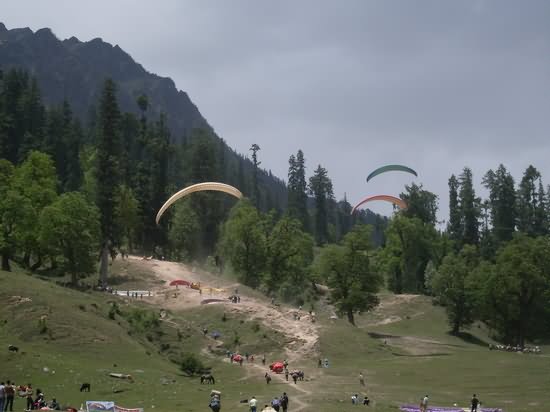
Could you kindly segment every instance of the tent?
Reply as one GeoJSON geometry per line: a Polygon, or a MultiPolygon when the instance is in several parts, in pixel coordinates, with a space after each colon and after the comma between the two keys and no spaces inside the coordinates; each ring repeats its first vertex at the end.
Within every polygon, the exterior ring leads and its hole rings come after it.
{"type": "Polygon", "coordinates": [[[275,362],[270,365],[270,370],[271,370],[276,373],[282,373],[284,370],[284,364],[281,362],[275,362]]]}
{"type": "Polygon", "coordinates": [[[233,361],[238,362],[239,362],[244,359],[243,358],[240,354],[237,354],[233,355],[233,361]]]}

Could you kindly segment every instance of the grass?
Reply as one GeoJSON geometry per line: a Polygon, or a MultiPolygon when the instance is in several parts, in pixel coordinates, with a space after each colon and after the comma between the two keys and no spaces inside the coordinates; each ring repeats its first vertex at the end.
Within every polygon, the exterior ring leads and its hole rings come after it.
{"type": "MultiPolygon", "coordinates": [[[[267,353],[268,360],[280,359],[286,338],[258,324],[228,313],[223,322],[223,307],[216,305],[169,313],[169,321],[156,324],[144,323],[149,313],[158,313],[158,309],[138,299],[126,305],[122,299],[98,292],[78,292],[20,272],[0,274],[0,379],[11,379],[19,383],[30,383],[44,391],[48,399],[55,396],[65,405],[79,406],[86,400],[112,400],[124,407],[143,407],[149,411],[206,411],[210,386],[200,384],[198,378],[184,376],[175,362],[186,352],[196,353],[217,378],[215,388],[222,391],[223,409],[248,410],[238,401],[254,395],[263,403],[286,390],[294,407],[298,398],[309,406],[302,410],[320,412],[352,410],[350,398],[353,393],[367,393],[373,402],[369,410],[380,412],[396,412],[400,403],[416,403],[427,392],[433,405],[449,406],[456,402],[465,407],[474,391],[485,405],[503,408],[507,412],[544,412],[550,402],[550,384],[548,347],[544,347],[542,356],[489,351],[483,342],[490,342],[485,329],[476,325],[468,332],[476,339],[467,340],[447,334],[446,318],[442,308],[432,306],[429,299],[420,297],[385,307],[383,311],[358,316],[356,329],[342,319],[330,321],[325,313],[319,319],[321,328],[320,355],[329,359],[330,369],[318,368],[316,352],[290,366],[304,369],[308,380],[295,387],[276,379],[268,387],[263,379],[263,370],[247,366],[230,365],[223,357],[226,349],[257,354],[267,353]],[[107,377],[109,371],[134,375],[135,384],[107,377]],[[202,335],[202,326],[221,332],[220,342],[202,335]],[[121,311],[112,321],[108,315],[111,303],[116,300],[121,311]],[[81,394],[78,389],[82,382],[92,383],[92,392],[81,394]],[[367,388],[359,387],[358,375],[361,370],[366,376],[367,388]],[[18,346],[20,353],[7,352],[8,343],[18,346]],[[385,317],[394,317],[395,322],[386,324],[378,322],[385,317]]],[[[151,281],[148,271],[115,262],[115,272],[122,276],[121,287],[145,288],[151,281]]],[[[16,399],[16,410],[23,406],[23,400],[16,399]]]]}

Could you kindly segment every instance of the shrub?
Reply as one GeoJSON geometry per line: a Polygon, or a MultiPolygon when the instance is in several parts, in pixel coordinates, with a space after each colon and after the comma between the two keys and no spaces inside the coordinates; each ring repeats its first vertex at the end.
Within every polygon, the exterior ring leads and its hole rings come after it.
{"type": "Polygon", "coordinates": [[[200,359],[192,353],[184,353],[182,357],[180,367],[183,372],[192,375],[199,373],[204,369],[204,366],[200,359]]]}
{"type": "Polygon", "coordinates": [[[114,320],[117,314],[120,315],[121,313],[118,305],[116,302],[112,303],[112,304],[108,314],[109,319],[114,320]]]}

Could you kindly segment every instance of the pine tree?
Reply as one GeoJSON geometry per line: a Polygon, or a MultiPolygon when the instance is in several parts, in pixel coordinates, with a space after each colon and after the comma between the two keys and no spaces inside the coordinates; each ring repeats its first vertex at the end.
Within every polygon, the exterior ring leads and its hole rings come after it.
{"type": "Polygon", "coordinates": [[[473,178],[471,169],[465,167],[462,174],[459,177],[460,188],[459,193],[459,199],[461,215],[463,224],[462,241],[463,244],[468,244],[477,245],[479,242],[480,199],[476,197],[473,185],[473,178]]]}
{"type": "Polygon", "coordinates": [[[489,190],[489,200],[491,223],[492,228],[491,231],[497,248],[502,243],[511,240],[516,227],[517,210],[516,193],[514,180],[503,164],[501,164],[496,171],[489,170],[484,177],[483,182],[484,186],[489,190]]]}
{"type": "Polygon", "coordinates": [[[541,214],[544,215],[544,190],[540,194],[540,188],[542,187],[541,176],[538,170],[532,166],[528,166],[519,185],[517,197],[518,201],[518,230],[532,236],[540,234],[544,230],[539,226],[543,225],[541,214]],[[537,181],[539,190],[537,193],[537,181]]]}
{"type": "Polygon", "coordinates": [[[325,170],[320,164],[310,179],[309,186],[310,193],[314,196],[315,202],[315,236],[317,244],[321,245],[327,242],[329,238],[328,221],[329,201],[333,200],[333,186],[326,169],[325,170]]]}
{"type": "Polygon", "coordinates": [[[257,144],[252,144],[251,148],[249,149],[252,153],[253,168],[252,181],[252,201],[256,208],[260,208],[260,195],[258,177],[258,167],[262,163],[258,161],[257,152],[261,150],[257,144]]]}
{"type": "Polygon", "coordinates": [[[108,261],[109,251],[116,243],[117,232],[114,226],[115,216],[115,195],[120,181],[119,172],[120,140],[119,132],[120,120],[120,113],[116,97],[116,88],[114,83],[111,79],[107,79],[104,84],[100,101],[97,143],[97,167],[96,171],[97,187],[97,205],[99,209],[101,218],[102,250],[101,255],[100,280],[105,285],[108,274],[108,261]]]}
{"type": "Polygon", "coordinates": [[[453,174],[448,181],[449,189],[449,220],[447,230],[451,239],[458,243],[460,243],[462,236],[462,223],[460,207],[458,197],[459,182],[453,174]]]}

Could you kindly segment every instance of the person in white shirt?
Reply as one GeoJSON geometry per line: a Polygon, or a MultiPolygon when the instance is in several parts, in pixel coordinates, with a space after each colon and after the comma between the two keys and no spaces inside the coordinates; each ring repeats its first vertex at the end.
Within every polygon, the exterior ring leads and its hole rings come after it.
{"type": "Polygon", "coordinates": [[[420,411],[423,412],[427,412],[428,407],[428,403],[429,399],[427,394],[421,401],[420,406],[420,411]]]}
{"type": "Polygon", "coordinates": [[[3,411],[5,398],[5,389],[4,382],[0,382],[0,411],[3,411]]]}
{"type": "Polygon", "coordinates": [[[250,412],[256,412],[257,410],[257,401],[255,397],[253,396],[250,400],[249,402],[250,412]]]}

